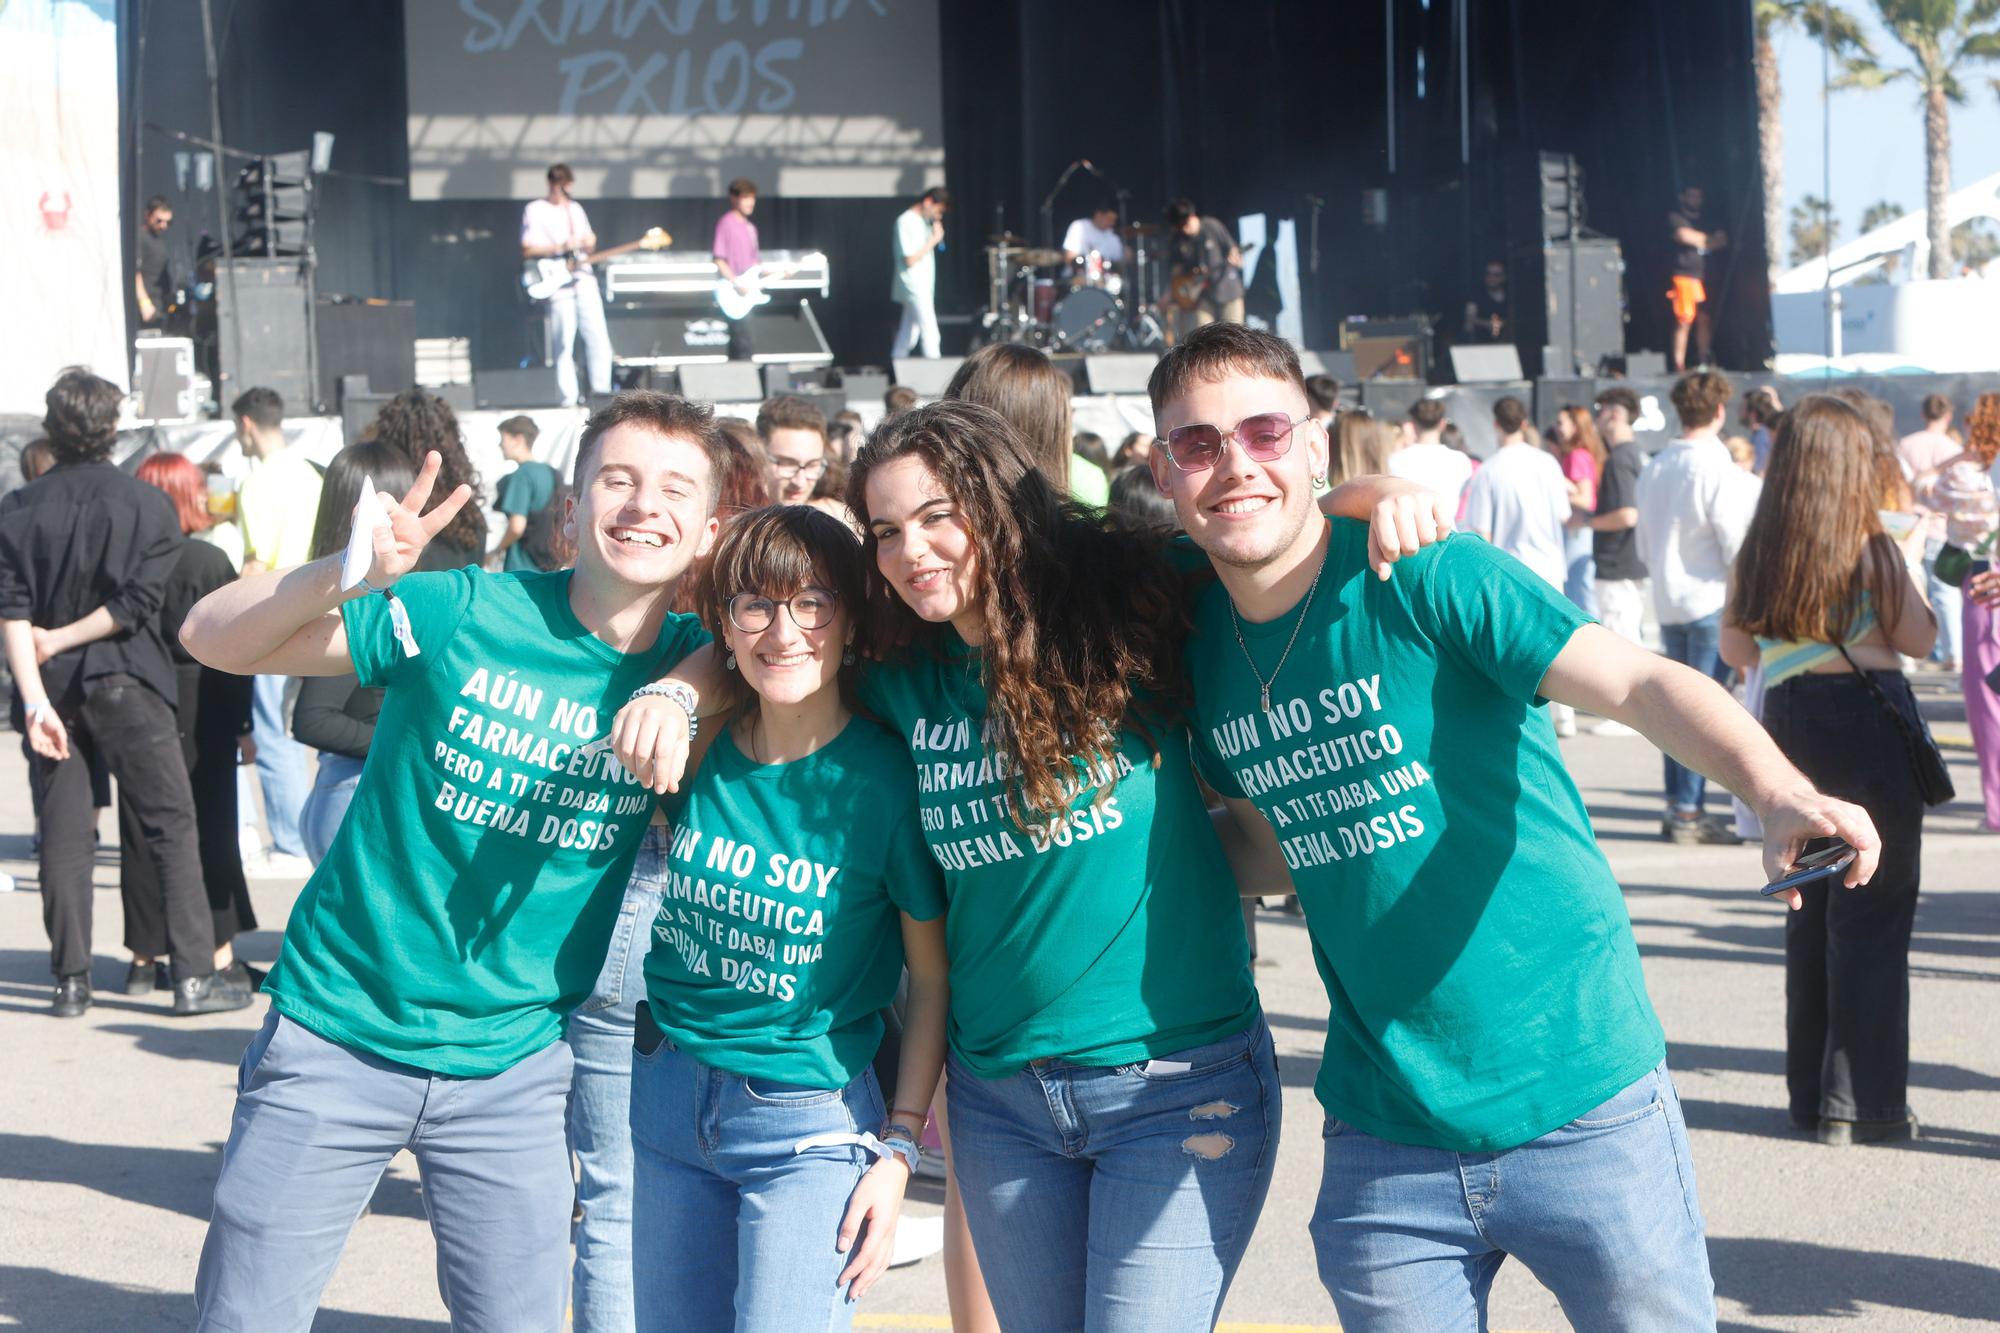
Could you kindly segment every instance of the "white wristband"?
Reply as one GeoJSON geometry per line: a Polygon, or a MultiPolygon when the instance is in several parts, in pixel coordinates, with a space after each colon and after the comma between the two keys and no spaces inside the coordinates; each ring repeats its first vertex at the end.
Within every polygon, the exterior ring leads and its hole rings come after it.
{"type": "Polygon", "coordinates": [[[25,717],[31,724],[38,714],[53,711],[53,703],[46,698],[37,703],[25,706],[25,717]]]}
{"type": "Polygon", "coordinates": [[[630,697],[630,701],[636,701],[643,697],[654,696],[663,697],[682,707],[688,718],[690,742],[697,737],[699,728],[696,697],[692,688],[683,682],[671,679],[647,684],[634,691],[630,697]]]}

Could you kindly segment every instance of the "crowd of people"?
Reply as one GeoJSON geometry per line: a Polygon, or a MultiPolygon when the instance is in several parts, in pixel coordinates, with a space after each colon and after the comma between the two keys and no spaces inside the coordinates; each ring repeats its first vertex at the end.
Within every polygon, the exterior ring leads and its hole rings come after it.
{"type": "Polygon", "coordinates": [[[930,1156],[947,1160],[943,1245],[955,1328],[1211,1326],[1270,1186],[1283,1103],[1239,900],[1295,897],[1332,1005],[1318,1083],[1327,1153],[1311,1240],[1344,1327],[1444,1327],[1469,1318],[1509,1253],[1533,1268],[1580,1327],[1713,1328],[1715,1309],[1688,1140],[1621,896],[1557,745],[1586,711],[1600,733],[1643,733],[1664,755],[1661,837],[1683,844],[1761,839],[1773,879],[1826,836],[1854,849],[1838,876],[1787,892],[1787,1079],[1794,1122],[1829,1145],[1909,1136],[1907,959],[1931,744],[1904,672],[1911,658],[1962,669],[1990,827],[2000,831],[1994,484],[2000,398],[1925,403],[1926,430],[1897,442],[1885,406],[1858,393],[1741,401],[1744,448],[1727,443],[1733,386],[1697,371],[1672,391],[1681,435],[1648,460],[1633,436],[1644,404],[1617,382],[1538,429],[1517,398],[1493,404],[1494,453],[1476,460],[1436,397],[1393,424],[1351,409],[1280,340],[1225,320],[1189,330],[1150,381],[1155,434],[1075,432],[1068,377],[1037,349],[997,343],[966,359],[938,403],[893,389],[879,425],[778,396],[744,422],[668,394],[624,393],[589,418],[568,479],[540,459],[531,417],[499,423],[506,472],[489,496],[449,406],[417,388],[320,469],[287,444],[278,396],[253,388],[230,408],[247,466],[232,495],[177,455],[114,467],[116,387],[71,371],[48,394],[50,472],[0,499],[0,619],[31,771],[58,1016],[88,1009],[94,768],[117,778],[129,992],[169,988],[176,1014],[270,1005],[245,1057],[196,1287],[202,1328],[302,1329],[390,1157],[416,1156],[455,1327],[592,1329],[842,1327],[894,1257],[904,1186],[930,1156]],[[244,864],[307,876],[268,977],[230,947],[255,923],[244,864]],[[1498,1155],[1517,1183],[1475,1226],[1461,1206],[1464,1154],[1498,1155]],[[1708,778],[1746,807],[1736,820],[1707,813],[1708,778]],[[270,846],[242,842],[247,805],[261,805],[270,846]]]}

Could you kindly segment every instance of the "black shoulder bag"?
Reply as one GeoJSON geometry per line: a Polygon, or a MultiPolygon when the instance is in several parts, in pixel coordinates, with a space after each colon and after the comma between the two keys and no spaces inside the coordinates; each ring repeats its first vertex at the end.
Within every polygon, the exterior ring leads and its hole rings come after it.
{"type": "Polygon", "coordinates": [[[1947,766],[1927,728],[1920,723],[1914,724],[1888,697],[1870,675],[1855,663],[1844,645],[1835,644],[1839,652],[1903,735],[1908,756],[1924,805],[1934,807],[1950,802],[1955,796],[1955,788],[1947,766]]]}

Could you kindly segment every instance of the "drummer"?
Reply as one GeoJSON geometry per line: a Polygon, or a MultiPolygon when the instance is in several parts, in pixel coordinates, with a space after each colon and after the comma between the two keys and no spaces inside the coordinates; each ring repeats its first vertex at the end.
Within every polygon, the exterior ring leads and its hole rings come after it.
{"type": "Polygon", "coordinates": [[[1117,230],[1119,211],[1115,201],[1099,199],[1089,216],[1076,218],[1068,226],[1061,244],[1065,263],[1072,265],[1083,263],[1090,278],[1125,261],[1125,246],[1117,230]],[[1093,252],[1100,258],[1101,265],[1090,265],[1089,257],[1093,252]]]}

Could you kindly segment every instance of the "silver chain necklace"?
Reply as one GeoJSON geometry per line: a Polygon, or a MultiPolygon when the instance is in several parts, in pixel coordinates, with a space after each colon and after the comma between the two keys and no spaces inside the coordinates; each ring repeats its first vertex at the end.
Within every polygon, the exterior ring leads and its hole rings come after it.
{"type": "Polygon", "coordinates": [[[1260,687],[1260,709],[1267,714],[1271,708],[1270,691],[1296,642],[1311,605],[1320,577],[1326,567],[1323,561],[1314,575],[1302,604],[1293,630],[1277,663],[1268,679],[1260,674],[1242,633],[1240,620],[1232,596],[1229,603],[1236,640],[1253,677],[1257,679],[1260,687]]]}

